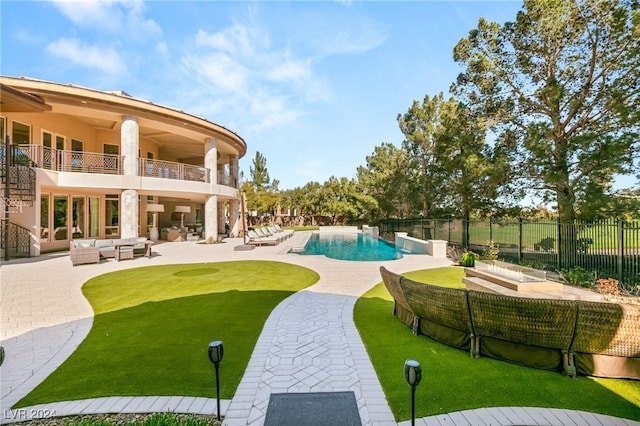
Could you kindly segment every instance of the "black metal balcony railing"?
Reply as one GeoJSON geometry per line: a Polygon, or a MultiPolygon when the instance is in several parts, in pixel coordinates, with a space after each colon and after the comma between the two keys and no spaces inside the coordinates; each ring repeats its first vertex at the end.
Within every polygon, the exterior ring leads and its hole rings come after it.
{"type": "MultiPolygon", "coordinates": [[[[109,174],[120,175],[124,174],[123,165],[123,156],[119,155],[86,152],[59,150],[39,145],[15,145],[16,155],[20,163],[28,164],[38,168],[64,172],[75,172],[109,174]]],[[[139,167],[138,172],[139,176],[210,183],[210,169],[193,165],[168,161],[138,158],[139,167]]],[[[237,182],[225,173],[218,172],[218,183],[229,186],[237,187],[237,182]]]]}

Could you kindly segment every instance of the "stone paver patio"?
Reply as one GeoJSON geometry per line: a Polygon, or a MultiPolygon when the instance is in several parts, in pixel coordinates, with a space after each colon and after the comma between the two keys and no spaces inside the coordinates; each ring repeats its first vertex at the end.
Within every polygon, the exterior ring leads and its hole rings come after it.
{"type": "MultiPolygon", "coordinates": [[[[294,237],[276,246],[263,246],[250,251],[233,251],[234,247],[243,243],[241,239],[227,239],[224,244],[162,243],[155,246],[152,259],[137,258],[132,261],[104,261],[98,265],[72,266],[67,253],[7,262],[0,267],[1,285],[1,339],[7,355],[1,370],[1,395],[2,423],[8,423],[54,412],[58,415],[117,412],[143,412],[166,411],[212,414],[217,410],[214,398],[164,397],[115,397],[63,402],[17,410],[9,409],[56,369],[75,349],[91,329],[93,312],[79,290],[87,279],[106,272],[149,265],[255,259],[283,261],[307,267],[318,272],[321,278],[316,284],[285,299],[271,314],[257,343],[244,376],[232,400],[221,401],[221,412],[225,417],[224,425],[263,425],[271,393],[354,391],[363,425],[397,425],[352,319],[354,305],[357,298],[381,280],[378,270],[381,265],[397,273],[447,265],[450,261],[423,255],[409,255],[398,261],[378,262],[345,262],[317,256],[301,256],[287,253],[290,247],[303,244],[306,233],[297,233],[294,237]]],[[[578,411],[524,407],[499,407],[464,411],[416,420],[419,425],[511,425],[518,424],[589,425],[640,425],[633,421],[578,411]]]]}

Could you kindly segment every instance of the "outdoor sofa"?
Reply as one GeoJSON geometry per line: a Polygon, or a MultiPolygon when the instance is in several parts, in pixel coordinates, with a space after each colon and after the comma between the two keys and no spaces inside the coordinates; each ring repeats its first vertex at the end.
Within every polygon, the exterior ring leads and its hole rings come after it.
{"type": "Polygon", "coordinates": [[[151,247],[153,243],[145,237],[123,239],[75,239],[70,241],[70,259],[73,265],[76,266],[81,264],[100,263],[102,258],[114,258],[118,260],[127,258],[131,258],[135,255],[151,256],[151,247]]]}
{"type": "Polygon", "coordinates": [[[448,345],[469,351],[472,357],[487,356],[531,367],[562,372],[571,377],[580,374],[602,377],[640,379],[640,305],[572,300],[556,300],[508,296],[463,289],[453,289],[417,282],[380,267],[380,271],[384,284],[394,300],[394,315],[413,330],[414,334],[423,334],[448,345]]]}

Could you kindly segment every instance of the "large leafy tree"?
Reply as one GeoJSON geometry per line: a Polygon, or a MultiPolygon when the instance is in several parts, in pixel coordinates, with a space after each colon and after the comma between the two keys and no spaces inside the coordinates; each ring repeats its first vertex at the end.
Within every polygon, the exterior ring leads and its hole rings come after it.
{"type": "Polygon", "coordinates": [[[402,218],[409,217],[411,210],[407,195],[409,191],[409,182],[407,178],[408,164],[408,157],[406,151],[400,149],[389,143],[385,143],[375,147],[373,153],[366,157],[366,165],[357,167],[357,183],[361,193],[369,195],[377,201],[377,210],[371,213],[370,219],[374,221],[381,218],[397,217],[402,218]]]}
{"type": "Polygon", "coordinates": [[[412,204],[412,211],[416,211],[428,218],[434,209],[441,206],[445,195],[443,190],[441,168],[438,163],[436,147],[440,123],[440,109],[444,101],[442,93],[432,98],[427,95],[421,103],[415,100],[406,113],[397,115],[400,129],[405,136],[402,147],[408,153],[408,162],[407,177],[409,181],[409,186],[407,194],[408,199],[412,204]]]}
{"type": "Polygon", "coordinates": [[[440,104],[439,127],[435,148],[435,154],[442,179],[444,198],[444,205],[448,211],[460,216],[468,221],[472,214],[482,215],[504,208],[515,201],[519,201],[518,179],[511,168],[512,158],[510,140],[506,138],[499,138],[489,145],[486,141],[485,133],[476,116],[467,108],[454,98],[440,104]]]}
{"type": "Polygon", "coordinates": [[[484,129],[470,110],[453,98],[445,99],[441,93],[433,97],[426,96],[421,104],[415,101],[406,113],[398,118],[400,127],[406,138],[403,144],[408,160],[407,176],[409,188],[408,195],[414,203],[413,207],[425,217],[432,217],[439,214],[453,213],[468,219],[472,213],[482,213],[497,207],[499,198],[508,199],[505,195],[514,191],[500,191],[506,183],[513,180],[511,170],[508,166],[512,160],[509,147],[509,139],[499,138],[492,146],[486,145],[484,129]]]}
{"type": "Polygon", "coordinates": [[[331,224],[336,225],[357,216],[357,207],[353,202],[355,191],[355,184],[351,181],[344,177],[338,178],[331,176],[323,185],[320,192],[320,205],[322,209],[322,214],[331,218],[331,224]]]}
{"type": "Polygon", "coordinates": [[[638,130],[640,115],[640,13],[637,0],[526,0],[515,22],[501,25],[480,19],[478,26],[454,47],[454,59],[466,68],[451,89],[482,117],[483,123],[509,139],[514,139],[522,155],[520,163],[523,175],[529,178],[538,192],[557,203],[559,220],[573,223],[581,201],[583,214],[590,208],[588,202],[610,195],[609,188],[616,174],[630,173],[638,159],[639,145],[638,130]]]}

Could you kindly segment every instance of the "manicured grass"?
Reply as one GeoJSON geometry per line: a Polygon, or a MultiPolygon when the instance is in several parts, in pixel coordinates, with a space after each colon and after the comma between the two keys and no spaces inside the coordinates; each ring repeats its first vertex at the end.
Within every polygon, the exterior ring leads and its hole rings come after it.
{"type": "Polygon", "coordinates": [[[278,262],[256,261],[229,262],[145,267],[105,274],[86,282],[82,290],[94,309],[95,317],[91,331],[75,352],[51,375],[15,406],[21,407],[50,402],[110,396],[173,395],[215,397],[215,371],[207,356],[208,343],[216,339],[224,342],[224,358],[220,366],[220,397],[229,399],[233,396],[246,367],[258,337],[268,316],[278,303],[293,293],[315,283],[319,278],[317,273],[306,268],[278,262]]]}
{"type": "MultiPolygon", "coordinates": [[[[416,416],[420,417],[482,407],[507,406],[527,406],[574,409],[640,420],[640,381],[592,378],[581,376],[573,380],[558,373],[525,367],[484,357],[477,359],[470,358],[468,352],[441,344],[425,336],[413,336],[410,329],[392,315],[393,300],[381,283],[358,300],[354,312],[355,321],[381,383],[396,420],[401,421],[410,419],[410,391],[403,376],[403,366],[406,359],[417,359],[423,367],[422,381],[416,392],[416,416]]],[[[412,272],[405,275],[417,281],[453,286],[456,274],[463,274],[462,268],[451,267],[412,272]]]]}

